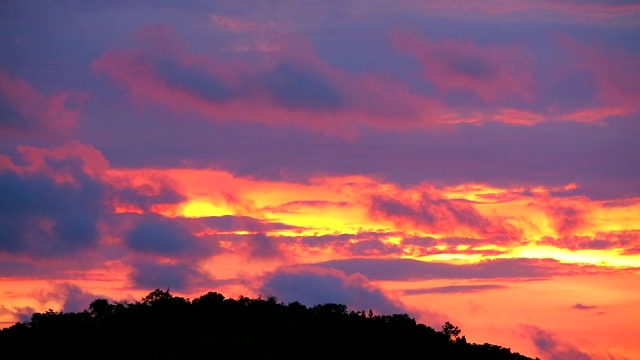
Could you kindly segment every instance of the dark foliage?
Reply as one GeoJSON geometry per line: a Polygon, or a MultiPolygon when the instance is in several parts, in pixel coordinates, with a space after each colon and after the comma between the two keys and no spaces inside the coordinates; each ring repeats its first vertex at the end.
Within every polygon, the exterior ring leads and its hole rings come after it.
{"type": "Polygon", "coordinates": [[[211,292],[191,301],[157,289],[137,303],[112,303],[102,298],[92,302],[87,310],[79,313],[47,312],[33,314],[31,321],[16,324],[0,331],[0,346],[5,354],[12,354],[21,358],[60,358],[217,359],[347,359],[372,358],[417,359],[531,359],[505,348],[489,344],[469,344],[464,337],[459,337],[460,329],[447,322],[441,332],[417,322],[406,314],[375,315],[370,311],[349,311],[344,304],[326,304],[308,307],[296,302],[286,305],[278,302],[274,297],[254,299],[250,298],[228,299],[218,293],[211,292]]]}

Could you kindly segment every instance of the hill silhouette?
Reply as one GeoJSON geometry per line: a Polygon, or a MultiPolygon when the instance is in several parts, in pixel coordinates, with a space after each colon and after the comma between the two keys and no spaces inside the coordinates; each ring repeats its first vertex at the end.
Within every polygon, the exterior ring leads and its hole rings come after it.
{"type": "Polygon", "coordinates": [[[105,299],[96,299],[82,312],[54,312],[34,313],[30,321],[21,322],[0,331],[0,346],[4,354],[14,354],[29,358],[84,358],[193,359],[349,359],[372,358],[413,359],[504,359],[525,360],[530,358],[497,345],[468,343],[459,328],[447,322],[440,331],[418,323],[406,314],[375,315],[370,311],[349,311],[345,305],[329,303],[308,307],[296,302],[287,304],[279,303],[275,297],[229,299],[218,293],[210,292],[192,300],[174,296],[168,291],[157,289],[136,303],[118,302],[112,303],[105,299]]]}

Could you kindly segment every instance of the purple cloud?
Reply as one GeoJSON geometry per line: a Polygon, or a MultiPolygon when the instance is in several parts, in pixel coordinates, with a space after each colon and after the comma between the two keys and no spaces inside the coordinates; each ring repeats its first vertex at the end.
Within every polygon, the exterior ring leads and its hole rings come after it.
{"type": "Polygon", "coordinates": [[[386,314],[407,313],[406,308],[388,297],[378,288],[373,285],[363,275],[347,275],[341,271],[311,266],[297,266],[286,268],[282,268],[267,276],[260,290],[263,295],[275,295],[280,301],[287,302],[298,301],[308,306],[329,303],[335,303],[347,305],[349,309],[355,310],[372,309],[376,312],[386,314]]]}
{"type": "Polygon", "coordinates": [[[189,251],[190,248],[194,249],[197,245],[199,238],[191,233],[188,229],[182,227],[178,221],[158,215],[146,215],[140,217],[140,221],[135,226],[125,237],[125,244],[135,251],[144,252],[161,255],[179,255],[189,251]]]}
{"type": "Polygon", "coordinates": [[[478,285],[456,285],[437,287],[422,289],[413,289],[403,291],[407,295],[418,295],[422,294],[443,293],[465,293],[482,291],[502,289],[507,288],[507,286],[494,284],[480,284],[478,285]]]}
{"type": "Polygon", "coordinates": [[[207,275],[202,273],[194,268],[193,264],[180,262],[172,264],[146,260],[135,260],[132,265],[133,267],[130,278],[136,288],[143,289],[154,289],[159,288],[163,289],[170,288],[179,291],[187,291],[194,288],[204,288],[213,286],[217,283],[207,275]]]}
{"type": "Polygon", "coordinates": [[[565,264],[553,259],[531,259],[519,258],[486,260],[474,264],[456,265],[444,262],[428,262],[410,259],[354,258],[342,260],[332,260],[314,264],[318,266],[336,269],[348,274],[361,274],[372,280],[406,280],[451,279],[496,279],[500,278],[515,279],[543,279],[554,276],[591,273],[605,271],[596,266],[584,265],[565,264]]]}
{"type": "Polygon", "coordinates": [[[591,305],[584,305],[580,303],[577,303],[571,307],[574,309],[581,310],[590,310],[595,308],[597,306],[591,305]]]}
{"type": "Polygon", "coordinates": [[[557,336],[540,328],[533,326],[524,326],[523,328],[526,334],[529,336],[536,347],[546,359],[553,360],[566,360],[570,359],[575,360],[591,360],[592,357],[574,345],[562,340],[557,336]]]}
{"type": "Polygon", "coordinates": [[[347,106],[346,101],[340,92],[327,78],[327,76],[312,68],[284,62],[278,65],[273,69],[261,75],[259,79],[261,83],[259,86],[265,86],[267,92],[274,102],[288,108],[299,110],[340,110],[347,106]]]}
{"type": "Polygon", "coordinates": [[[92,301],[98,298],[104,298],[110,300],[110,298],[102,295],[97,295],[87,291],[76,285],[68,283],[59,286],[57,291],[65,297],[62,311],[67,312],[80,312],[88,308],[92,301]]]}
{"type": "Polygon", "coordinates": [[[169,185],[159,178],[156,192],[147,188],[141,189],[126,181],[110,182],[106,174],[109,164],[95,148],[74,141],[58,148],[50,149],[31,147],[20,147],[12,159],[7,157],[0,168],[0,185],[4,190],[0,195],[0,251],[18,254],[26,254],[37,257],[54,257],[97,248],[99,237],[97,222],[109,218],[113,213],[112,202],[126,203],[141,208],[146,208],[154,204],[177,203],[184,198],[169,185]]]}

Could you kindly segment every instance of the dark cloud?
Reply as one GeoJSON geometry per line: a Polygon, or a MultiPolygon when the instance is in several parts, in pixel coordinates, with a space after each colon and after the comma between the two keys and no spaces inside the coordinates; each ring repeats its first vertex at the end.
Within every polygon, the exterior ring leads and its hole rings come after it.
{"type": "Polygon", "coordinates": [[[193,264],[181,263],[169,264],[171,263],[161,263],[153,261],[136,261],[132,264],[133,268],[129,278],[133,281],[134,286],[140,289],[165,289],[170,288],[179,291],[186,291],[194,287],[212,286],[214,282],[211,278],[195,269],[193,264]]]}
{"type": "Polygon", "coordinates": [[[271,235],[264,233],[256,232],[258,233],[240,234],[233,233],[227,234],[216,234],[208,236],[203,236],[209,240],[207,241],[226,242],[230,245],[225,247],[225,251],[230,251],[250,258],[267,259],[280,259],[287,255],[286,246],[294,244],[297,239],[294,237],[271,235]]]}
{"type": "Polygon", "coordinates": [[[595,308],[597,306],[589,305],[584,305],[580,303],[577,303],[573,306],[572,307],[573,309],[582,310],[590,310],[595,308]]]}
{"type": "Polygon", "coordinates": [[[278,246],[279,243],[278,238],[275,238],[262,233],[258,233],[256,234],[251,234],[246,236],[246,242],[250,245],[251,249],[250,255],[254,257],[263,258],[276,258],[281,256],[282,254],[278,246]]]}
{"type": "Polygon", "coordinates": [[[158,71],[158,75],[172,87],[179,87],[203,99],[217,103],[223,103],[231,100],[238,95],[236,90],[229,86],[222,80],[217,78],[201,69],[194,67],[183,67],[168,59],[158,59],[155,63],[156,70],[158,71]]]}
{"type": "Polygon", "coordinates": [[[0,250],[12,253],[25,253],[37,256],[55,256],[96,246],[98,233],[95,222],[104,209],[100,203],[103,186],[94,180],[81,173],[77,173],[82,185],[65,184],[57,185],[52,178],[41,175],[23,177],[8,171],[0,173],[0,186],[3,190],[0,194],[0,250]]]}
{"type": "Polygon", "coordinates": [[[350,310],[361,310],[372,309],[378,313],[390,314],[407,313],[406,309],[400,304],[387,297],[380,289],[372,285],[363,275],[347,275],[340,271],[317,267],[302,266],[298,267],[283,268],[267,276],[260,290],[262,294],[276,296],[280,301],[287,302],[298,301],[308,306],[327,303],[346,304],[350,310]]]}
{"type": "Polygon", "coordinates": [[[64,305],[62,310],[65,312],[80,312],[88,308],[91,302],[96,299],[101,298],[111,300],[110,298],[102,295],[97,295],[84,290],[76,285],[67,283],[59,285],[57,289],[58,293],[65,297],[64,305]]]}
{"type": "Polygon", "coordinates": [[[353,256],[359,257],[364,256],[378,256],[397,255],[402,254],[403,250],[399,245],[386,243],[379,240],[363,240],[357,242],[348,244],[347,248],[349,253],[353,256]]]}
{"type": "Polygon", "coordinates": [[[305,236],[301,237],[300,242],[305,245],[312,247],[323,247],[335,243],[342,245],[343,244],[357,236],[356,234],[325,234],[327,235],[305,236]]]}
{"type": "Polygon", "coordinates": [[[406,246],[408,245],[413,246],[428,247],[432,247],[438,245],[439,241],[439,240],[432,237],[418,237],[411,236],[407,237],[402,240],[402,244],[406,246]]]}
{"type": "MultiPolygon", "coordinates": [[[[377,246],[382,245],[382,240],[383,240],[389,237],[398,235],[397,233],[379,232],[371,232],[366,231],[352,234],[347,233],[331,234],[308,236],[304,236],[300,237],[300,242],[301,244],[313,247],[319,247],[334,246],[338,248],[348,247],[351,243],[355,245],[361,242],[365,243],[369,242],[369,246],[377,246]]],[[[367,246],[363,244],[362,246],[367,246]]]]}
{"type": "Polygon", "coordinates": [[[564,264],[554,259],[527,259],[523,258],[487,260],[472,264],[456,265],[443,262],[428,262],[410,259],[377,259],[355,258],[342,260],[332,260],[315,264],[322,267],[337,269],[348,274],[362,274],[373,280],[418,280],[441,279],[495,279],[499,278],[516,279],[543,279],[560,275],[584,274],[601,272],[605,270],[596,266],[587,265],[564,264]]]}
{"type": "Polygon", "coordinates": [[[335,110],[344,109],[347,105],[346,101],[337,88],[319,71],[311,67],[303,66],[288,62],[284,62],[279,64],[273,69],[261,75],[261,86],[265,86],[274,102],[284,107],[296,110],[335,110]]]}
{"type": "Polygon", "coordinates": [[[507,288],[507,286],[494,284],[481,284],[477,285],[456,285],[437,287],[422,289],[413,289],[403,291],[407,295],[416,295],[438,293],[465,293],[483,291],[501,289],[507,288]]]}
{"type": "Polygon", "coordinates": [[[140,220],[128,234],[125,239],[125,243],[133,250],[161,255],[181,255],[196,247],[199,240],[200,239],[181,225],[179,219],[176,220],[159,215],[144,215],[140,220]]]}
{"type": "MultiPolygon", "coordinates": [[[[96,149],[77,142],[72,142],[53,150],[37,148],[19,148],[8,167],[0,170],[0,186],[3,190],[0,194],[0,251],[18,254],[25,254],[38,257],[53,257],[96,248],[99,240],[98,222],[110,216],[113,210],[110,202],[114,201],[142,208],[148,208],[151,204],[168,203],[182,200],[182,196],[161,179],[154,189],[141,189],[126,181],[115,184],[105,180],[104,173],[108,164],[96,149]]],[[[142,246],[139,238],[134,238],[133,245],[142,246]]]]}
{"type": "Polygon", "coordinates": [[[450,70],[455,73],[473,78],[478,81],[492,81],[499,73],[494,64],[481,57],[475,57],[467,55],[456,54],[448,60],[450,70]]]}
{"type": "Polygon", "coordinates": [[[163,204],[176,204],[186,200],[185,196],[176,191],[174,184],[169,183],[166,179],[160,178],[155,178],[153,186],[149,185],[137,186],[132,184],[122,188],[114,189],[109,189],[109,195],[113,200],[121,203],[134,205],[144,211],[149,213],[154,205],[163,204]]]}

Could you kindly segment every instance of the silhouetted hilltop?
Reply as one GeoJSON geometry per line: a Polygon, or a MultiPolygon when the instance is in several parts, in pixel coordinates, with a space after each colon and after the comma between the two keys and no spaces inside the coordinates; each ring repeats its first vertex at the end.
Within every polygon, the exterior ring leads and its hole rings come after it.
{"type": "Polygon", "coordinates": [[[157,289],[137,303],[118,302],[113,304],[103,298],[93,301],[87,310],[78,313],[48,312],[33,314],[31,321],[16,324],[0,331],[0,347],[3,353],[29,358],[120,358],[157,359],[349,359],[372,358],[413,359],[532,359],[496,345],[468,343],[458,328],[447,322],[440,332],[417,322],[406,314],[375,315],[370,311],[349,311],[344,304],[326,304],[308,307],[296,302],[287,305],[277,302],[275,298],[259,299],[248,298],[228,299],[218,293],[211,292],[191,301],[157,289]]]}

